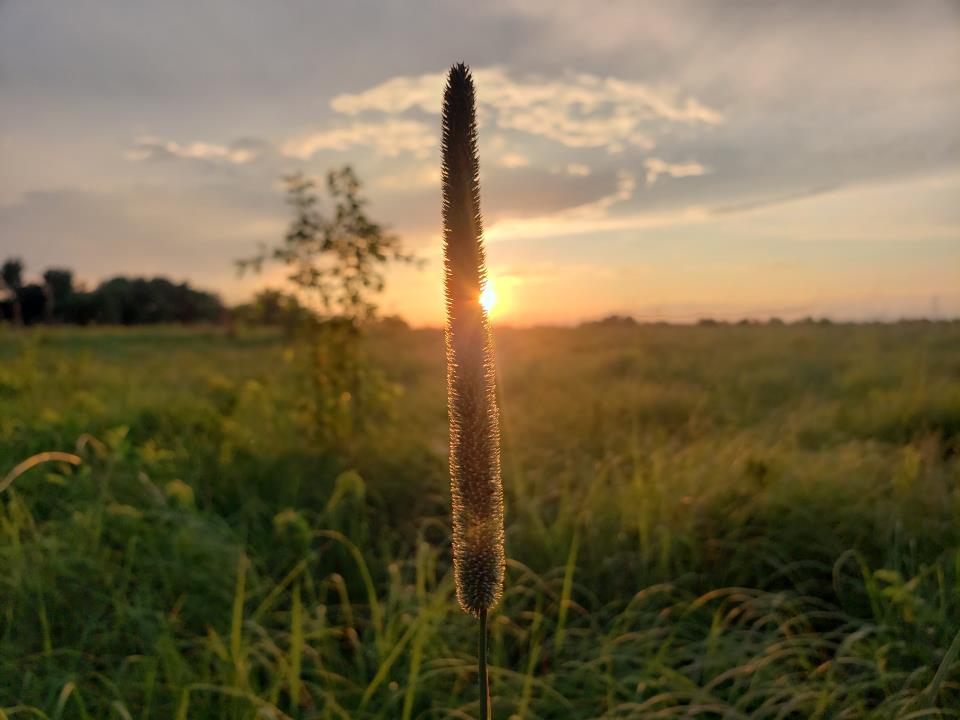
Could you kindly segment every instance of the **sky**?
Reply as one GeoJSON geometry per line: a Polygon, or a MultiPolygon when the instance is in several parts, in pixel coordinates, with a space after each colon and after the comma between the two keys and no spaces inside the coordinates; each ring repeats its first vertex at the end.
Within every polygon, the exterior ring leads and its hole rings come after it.
{"type": "Polygon", "coordinates": [[[902,2],[572,2],[565,0],[413,1],[187,0],[0,0],[0,256],[22,256],[32,277],[51,266],[68,266],[89,284],[117,274],[164,275],[219,292],[228,302],[241,302],[259,288],[283,284],[283,268],[239,278],[232,262],[281,239],[289,219],[280,178],[296,169],[321,178],[327,170],[349,162],[363,180],[371,215],[398,233],[426,267],[391,270],[380,308],[422,325],[442,321],[439,161],[439,111],[445,69],[462,59],[474,70],[479,107],[481,184],[489,273],[498,300],[494,319],[503,324],[570,323],[614,313],[668,321],[815,316],[862,320],[960,316],[960,1],[902,2]]]}

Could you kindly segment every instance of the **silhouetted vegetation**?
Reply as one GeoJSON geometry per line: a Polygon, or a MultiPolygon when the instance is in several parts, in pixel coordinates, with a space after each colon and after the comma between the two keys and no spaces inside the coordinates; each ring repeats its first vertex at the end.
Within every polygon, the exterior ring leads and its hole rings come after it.
{"type": "Polygon", "coordinates": [[[361,194],[361,182],[349,165],[328,172],[326,187],[333,206],[330,216],[321,213],[321,200],[314,181],[298,173],[286,177],[287,199],[294,215],[283,241],[273,248],[264,248],[254,257],[236,261],[239,270],[259,272],[267,261],[279,261],[290,269],[289,281],[301,292],[320,320],[341,319],[356,327],[376,314],[375,296],[385,288],[383,270],[390,262],[415,263],[415,257],[404,252],[400,238],[370,218],[365,209],[367,201],[361,194]]]}
{"type": "Polygon", "coordinates": [[[280,262],[290,270],[288,278],[302,300],[273,291],[262,292],[243,313],[252,320],[271,324],[280,324],[296,332],[298,341],[305,346],[305,373],[311,387],[304,395],[304,412],[314,419],[315,440],[349,453],[359,435],[371,429],[391,413],[391,403],[397,389],[369,364],[361,348],[364,330],[376,317],[376,297],[385,288],[384,269],[391,263],[414,263],[416,258],[404,252],[400,238],[372,219],[367,213],[360,181],[349,165],[327,172],[326,190],[333,207],[325,215],[315,181],[299,173],[286,177],[287,201],[294,214],[283,240],[272,248],[263,247],[255,257],[237,260],[238,270],[259,272],[267,261],[280,262]]]}
{"type": "Polygon", "coordinates": [[[225,308],[217,295],[193,288],[187,283],[175,283],[165,278],[116,277],[103,282],[90,292],[75,287],[71,269],[51,268],[42,273],[43,283],[23,284],[24,264],[18,259],[8,259],[2,267],[3,292],[0,296],[0,319],[18,324],[31,325],[41,323],[138,325],[143,324],[217,322],[224,316],[225,308]]]}
{"type": "Polygon", "coordinates": [[[6,296],[3,300],[0,309],[5,317],[9,316],[11,320],[18,323],[22,321],[21,309],[19,296],[22,284],[23,261],[16,258],[12,258],[5,261],[0,272],[0,278],[6,296]]]}
{"type": "Polygon", "coordinates": [[[232,317],[239,322],[249,325],[259,325],[281,327],[292,333],[313,315],[307,308],[303,306],[295,295],[275,289],[264,289],[254,295],[251,301],[237,306],[232,310],[232,317]]]}
{"type": "Polygon", "coordinates": [[[581,323],[582,327],[623,327],[628,328],[636,326],[638,324],[636,320],[630,316],[613,314],[602,318],[598,320],[592,320],[581,323]]]}
{"type": "Polygon", "coordinates": [[[501,482],[499,416],[496,388],[496,371],[490,322],[481,300],[487,277],[482,229],[475,92],[471,71],[461,62],[450,69],[444,94],[442,114],[442,205],[447,322],[445,326],[452,518],[452,550],[457,599],[462,609],[479,619],[478,669],[479,719],[487,720],[490,713],[487,656],[488,637],[487,617],[502,598],[505,571],[503,487],[501,482]]]}

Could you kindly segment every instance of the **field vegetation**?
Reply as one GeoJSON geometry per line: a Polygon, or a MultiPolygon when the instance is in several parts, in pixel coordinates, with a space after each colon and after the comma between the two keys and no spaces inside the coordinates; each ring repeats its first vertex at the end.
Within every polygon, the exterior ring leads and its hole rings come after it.
{"type": "MultiPolygon", "coordinates": [[[[960,716],[960,323],[915,323],[888,325],[618,325],[495,331],[502,421],[507,566],[503,601],[490,619],[490,679],[494,718],[915,718],[960,716]]],[[[309,406],[310,352],[278,331],[240,328],[0,329],[0,479],[24,459],[51,450],[75,455],[79,464],[52,460],[23,471],[0,496],[0,718],[356,718],[476,718],[476,621],[458,610],[451,567],[443,333],[382,321],[365,341],[385,394],[382,414],[347,446],[322,430],[309,406]]]]}

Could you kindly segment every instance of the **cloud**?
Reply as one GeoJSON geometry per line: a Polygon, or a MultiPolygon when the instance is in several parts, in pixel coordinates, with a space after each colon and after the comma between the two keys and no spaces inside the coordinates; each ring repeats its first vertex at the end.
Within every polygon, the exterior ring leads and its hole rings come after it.
{"type": "Polygon", "coordinates": [[[612,192],[616,182],[616,171],[605,170],[592,177],[573,176],[563,173],[553,172],[536,164],[517,168],[504,168],[494,163],[481,166],[482,207],[487,224],[494,223],[507,218],[522,218],[564,212],[571,208],[587,205],[612,192]]]}
{"type": "Polygon", "coordinates": [[[710,224],[712,233],[727,233],[742,240],[765,243],[776,242],[816,244],[889,242],[893,246],[906,242],[919,246],[928,243],[932,249],[939,243],[960,238],[960,217],[946,198],[956,196],[960,174],[954,173],[936,177],[890,183],[856,186],[824,185],[799,193],[769,197],[765,200],[738,204],[690,205],[673,210],[637,212],[626,206],[611,214],[608,209],[632,197],[631,176],[623,172],[614,191],[592,202],[558,213],[543,213],[527,218],[508,217],[489,226],[485,233],[488,240],[497,241],[534,240],[582,235],[591,237],[605,233],[710,224]],[[874,224],[864,225],[863,218],[869,215],[874,219],[874,224]]]}
{"type": "Polygon", "coordinates": [[[668,175],[674,178],[701,176],[712,172],[709,168],[695,161],[683,163],[670,163],[658,158],[648,158],[643,162],[646,169],[645,183],[648,187],[653,185],[660,175],[668,175]]]}
{"type": "Polygon", "coordinates": [[[251,141],[239,141],[228,146],[220,144],[198,141],[183,145],[173,141],[165,140],[152,136],[143,136],[137,139],[135,146],[124,154],[125,159],[136,162],[171,157],[186,159],[214,161],[235,165],[242,165],[257,159],[262,151],[251,141]]]}
{"type": "MultiPolygon", "coordinates": [[[[500,67],[476,69],[474,74],[478,87],[478,102],[482,116],[487,110],[496,126],[547,138],[571,148],[604,148],[613,153],[621,152],[627,145],[649,150],[656,145],[655,136],[666,124],[678,124],[686,126],[717,125],[723,122],[723,115],[692,97],[682,97],[674,91],[654,88],[643,83],[585,73],[567,73],[555,80],[532,76],[516,78],[500,67]]],[[[398,76],[359,93],[337,95],[331,102],[332,109],[339,113],[352,116],[372,112],[394,115],[416,110],[430,114],[439,114],[445,77],[444,72],[417,76],[398,76]]]]}
{"type": "MultiPolygon", "coordinates": [[[[555,78],[518,75],[496,66],[476,70],[481,124],[486,126],[489,168],[505,168],[521,179],[532,179],[520,170],[534,170],[538,158],[553,155],[555,164],[550,172],[559,177],[585,179],[595,170],[582,162],[583,150],[606,151],[609,160],[590,160],[600,174],[598,183],[608,182],[612,157],[628,148],[649,150],[662,135],[672,143],[701,127],[723,123],[722,115],[691,97],[610,76],[566,72],[555,78]],[[562,147],[572,151],[567,164],[562,147]]],[[[229,144],[173,141],[144,136],[126,156],[131,160],[173,158],[210,163],[220,167],[239,166],[260,160],[256,172],[287,170],[283,162],[314,160],[322,152],[341,152],[366,148],[377,158],[408,158],[378,171],[384,175],[373,182],[373,188],[406,195],[437,187],[437,170],[425,170],[418,161],[436,158],[438,141],[436,121],[410,117],[408,113],[439,114],[445,73],[395,77],[358,93],[337,95],[329,104],[341,119],[294,135],[287,133],[272,141],[239,141],[229,144]]],[[[597,192],[597,184],[582,183],[563,190],[567,205],[552,204],[560,211],[605,213],[610,204],[584,202],[584,195],[597,192]]],[[[651,159],[646,171],[648,185],[665,173],[677,177],[702,172],[700,164],[670,165],[651,159]]],[[[526,193],[528,208],[514,208],[510,213],[520,217],[542,213],[545,203],[529,195],[546,194],[542,188],[526,193]]],[[[629,199],[637,183],[630,177],[629,199]]]]}
{"type": "Polygon", "coordinates": [[[485,234],[488,239],[514,239],[546,236],[551,234],[564,235],[577,234],[597,229],[609,229],[608,211],[614,205],[628,201],[633,197],[637,185],[635,175],[622,169],[617,175],[615,187],[613,191],[594,200],[556,212],[528,217],[507,217],[492,223],[485,234]]]}
{"type": "Polygon", "coordinates": [[[512,169],[529,166],[530,162],[529,158],[520,153],[514,152],[510,152],[498,157],[498,163],[503,167],[512,169]]]}
{"type": "Polygon", "coordinates": [[[709,213],[698,207],[693,206],[676,211],[641,213],[612,216],[596,213],[562,215],[546,215],[529,218],[508,219],[493,225],[485,232],[485,237],[492,242],[527,240],[583,235],[595,235],[606,233],[683,225],[707,222],[710,218],[709,213]]]}
{"type": "Polygon", "coordinates": [[[441,175],[439,166],[435,163],[429,163],[406,168],[394,173],[382,174],[375,178],[373,185],[377,188],[394,192],[419,192],[423,190],[440,187],[441,175]]]}
{"type": "Polygon", "coordinates": [[[561,214],[570,217],[588,217],[604,215],[611,206],[617,203],[626,201],[632,198],[636,187],[636,179],[633,174],[622,169],[617,175],[617,182],[614,192],[586,205],[575,207],[561,214]]]}
{"type": "Polygon", "coordinates": [[[419,121],[391,118],[383,121],[371,122],[358,122],[351,125],[309,132],[285,142],[281,147],[283,154],[305,160],[322,150],[343,151],[355,146],[370,146],[380,155],[395,157],[404,152],[408,152],[419,158],[427,158],[438,145],[436,130],[419,121]]]}
{"type": "Polygon", "coordinates": [[[717,215],[733,214],[753,211],[775,206],[833,192],[841,188],[840,184],[832,183],[809,188],[798,192],[794,192],[737,203],[719,206],[712,209],[712,214],[717,215]]]}
{"type": "Polygon", "coordinates": [[[392,158],[408,153],[419,159],[430,157],[438,147],[437,132],[421,121],[396,118],[389,118],[379,121],[362,121],[347,125],[309,131],[282,140],[278,145],[256,138],[239,139],[227,145],[198,141],[185,143],[142,135],[124,155],[127,160],[135,162],[164,159],[175,159],[204,162],[222,166],[237,166],[249,164],[259,160],[309,160],[322,151],[345,151],[357,147],[369,147],[378,155],[392,158]]]}

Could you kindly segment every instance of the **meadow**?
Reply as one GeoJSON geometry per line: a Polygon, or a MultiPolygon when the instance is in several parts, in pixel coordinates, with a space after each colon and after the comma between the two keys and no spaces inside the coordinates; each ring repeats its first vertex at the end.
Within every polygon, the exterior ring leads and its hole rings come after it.
{"type": "MultiPolygon", "coordinates": [[[[651,325],[497,330],[508,561],[504,599],[491,619],[490,669],[494,718],[909,718],[960,717],[960,322],[887,325],[651,325]]],[[[463,719],[476,717],[476,623],[457,608],[450,569],[446,404],[442,333],[385,324],[371,336],[369,354],[396,387],[392,413],[349,449],[320,442],[306,417],[302,349],[272,329],[175,328],[0,330],[0,478],[24,459],[49,450],[73,453],[81,463],[47,462],[22,473],[0,496],[0,718],[346,718],[463,719]]]]}

